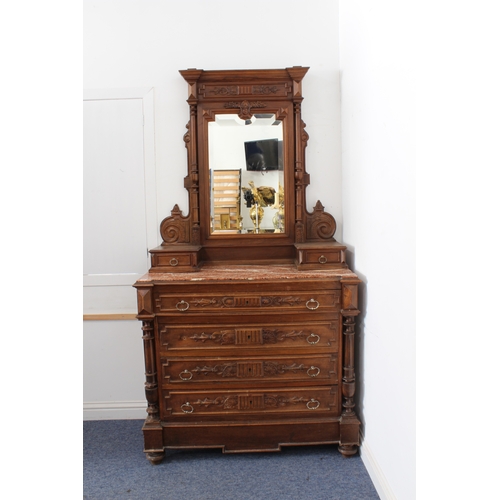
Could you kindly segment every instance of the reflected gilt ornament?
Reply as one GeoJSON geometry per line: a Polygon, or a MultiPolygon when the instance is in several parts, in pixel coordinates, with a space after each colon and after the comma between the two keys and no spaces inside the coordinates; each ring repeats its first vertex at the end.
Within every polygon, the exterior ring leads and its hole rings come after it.
{"type": "Polygon", "coordinates": [[[257,233],[260,231],[260,226],[262,219],[264,216],[264,212],[263,208],[256,203],[257,204],[254,204],[250,210],[250,217],[253,223],[254,227],[254,232],[257,233]]]}

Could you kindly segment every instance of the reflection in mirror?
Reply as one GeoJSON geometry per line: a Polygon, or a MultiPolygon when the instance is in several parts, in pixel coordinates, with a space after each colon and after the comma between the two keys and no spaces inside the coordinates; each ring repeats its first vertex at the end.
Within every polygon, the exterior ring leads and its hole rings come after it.
{"type": "Polygon", "coordinates": [[[208,123],[209,162],[211,190],[210,204],[211,228],[212,234],[226,234],[230,233],[247,234],[284,233],[284,195],[283,142],[283,126],[281,121],[277,120],[274,114],[256,114],[249,120],[241,120],[237,114],[218,114],[213,122],[208,123]]]}

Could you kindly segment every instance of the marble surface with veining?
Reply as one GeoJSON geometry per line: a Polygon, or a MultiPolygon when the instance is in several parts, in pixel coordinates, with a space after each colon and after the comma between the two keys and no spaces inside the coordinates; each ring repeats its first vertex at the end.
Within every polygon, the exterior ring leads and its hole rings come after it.
{"type": "Polygon", "coordinates": [[[214,265],[210,264],[202,267],[198,272],[178,273],[149,273],[140,278],[138,282],[182,281],[198,282],[201,281],[219,281],[223,280],[240,281],[254,281],[252,280],[264,281],[278,279],[322,279],[326,278],[339,280],[340,279],[356,279],[357,275],[347,268],[341,268],[318,270],[297,270],[294,264],[272,265],[214,265]]]}

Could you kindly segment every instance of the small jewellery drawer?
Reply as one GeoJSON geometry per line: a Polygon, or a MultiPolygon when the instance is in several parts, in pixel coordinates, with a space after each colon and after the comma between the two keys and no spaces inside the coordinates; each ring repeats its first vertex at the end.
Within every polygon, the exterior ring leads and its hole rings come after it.
{"type": "Polygon", "coordinates": [[[161,255],[157,256],[158,266],[161,266],[174,268],[180,266],[180,267],[185,266],[192,266],[192,255],[188,253],[171,253],[167,255],[161,255]]]}
{"type": "Polygon", "coordinates": [[[331,383],[338,383],[338,357],[335,353],[307,356],[302,356],[293,358],[287,357],[253,358],[171,358],[162,360],[162,380],[164,384],[178,384],[185,385],[203,383],[211,383],[215,381],[228,382],[271,382],[282,381],[307,382],[314,381],[318,383],[325,381],[331,383]]]}
{"type": "Polygon", "coordinates": [[[309,250],[304,252],[304,263],[308,264],[311,263],[318,263],[322,265],[331,264],[337,264],[341,263],[342,259],[341,253],[339,251],[325,250],[309,250]]]}
{"type": "Polygon", "coordinates": [[[239,415],[261,414],[288,414],[292,415],[300,412],[321,413],[326,412],[335,413],[339,412],[338,391],[337,385],[332,387],[314,387],[242,391],[182,391],[176,390],[163,392],[164,397],[163,406],[165,416],[171,415],[198,416],[208,415],[225,417],[229,414],[239,415]]]}
{"type": "Polygon", "coordinates": [[[241,312],[243,310],[278,311],[296,310],[305,311],[316,311],[325,308],[340,308],[340,290],[328,290],[324,291],[299,292],[287,294],[236,294],[226,295],[222,294],[200,295],[196,294],[176,295],[159,293],[155,298],[155,308],[158,313],[176,313],[193,314],[209,311],[241,312]]]}
{"type": "Polygon", "coordinates": [[[296,244],[297,251],[296,262],[299,269],[314,269],[342,267],[345,266],[345,246],[325,244],[318,243],[316,244],[307,243],[309,244],[296,244]]]}
{"type": "Polygon", "coordinates": [[[314,349],[327,347],[337,349],[339,331],[341,327],[339,314],[334,313],[330,322],[307,323],[295,322],[289,325],[277,324],[258,324],[250,326],[230,324],[204,325],[171,325],[163,321],[160,316],[158,325],[160,349],[161,352],[183,351],[194,349],[202,349],[206,352],[215,351],[220,352],[221,348],[229,349],[233,347],[269,349],[279,348],[307,348],[314,349]]]}
{"type": "Polygon", "coordinates": [[[151,256],[152,272],[169,272],[167,273],[178,272],[180,273],[198,271],[199,265],[199,254],[200,246],[180,245],[174,248],[176,249],[165,247],[150,250],[151,256]]]}

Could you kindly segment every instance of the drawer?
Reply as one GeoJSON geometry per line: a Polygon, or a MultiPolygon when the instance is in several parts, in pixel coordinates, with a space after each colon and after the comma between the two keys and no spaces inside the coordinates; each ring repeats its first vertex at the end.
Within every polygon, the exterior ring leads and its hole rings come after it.
{"type": "Polygon", "coordinates": [[[224,358],[217,357],[197,358],[170,358],[161,360],[162,372],[162,383],[167,386],[183,385],[187,386],[206,383],[211,383],[215,381],[232,384],[237,383],[274,383],[278,381],[295,382],[334,383],[338,383],[338,353],[307,356],[287,357],[254,357],[236,358],[232,357],[224,358]]]}
{"type": "Polygon", "coordinates": [[[305,415],[338,414],[340,410],[338,386],[331,387],[310,387],[279,389],[238,391],[234,390],[218,391],[183,391],[179,390],[163,391],[162,412],[162,418],[177,417],[192,418],[207,417],[226,418],[230,416],[236,417],[240,415],[245,418],[268,416],[275,415],[279,417],[305,415]]]}
{"type": "Polygon", "coordinates": [[[247,293],[226,294],[222,293],[200,294],[185,294],[181,293],[177,294],[159,293],[155,296],[155,309],[157,313],[180,314],[204,314],[213,311],[220,311],[231,314],[240,314],[242,310],[264,313],[280,311],[286,312],[291,311],[311,312],[327,310],[340,310],[340,290],[327,290],[323,291],[299,292],[288,294],[281,294],[273,293],[269,294],[247,293]]]}
{"type": "Polygon", "coordinates": [[[159,350],[163,353],[180,353],[191,350],[197,350],[202,349],[208,356],[212,350],[218,353],[222,350],[255,348],[260,351],[279,348],[294,349],[307,349],[312,351],[327,348],[338,352],[338,339],[341,328],[340,317],[338,313],[333,313],[331,321],[313,322],[294,321],[293,324],[276,323],[260,323],[252,324],[252,319],[248,317],[248,324],[235,324],[232,318],[225,324],[221,321],[225,318],[217,318],[218,324],[174,324],[170,325],[163,317],[158,318],[159,344],[159,350]]]}
{"type": "Polygon", "coordinates": [[[296,263],[298,268],[303,270],[308,269],[335,268],[346,266],[345,255],[345,251],[346,247],[340,245],[321,243],[308,243],[306,244],[296,244],[297,253],[296,254],[296,263]]]}
{"type": "Polygon", "coordinates": [[[152,266],[149,272],[158,273],[162,272],[175,273],[181,273],[199,271],[199,253],[201,246],[181,245],[172,247],[159,247],[151,250],[151,262],[152,266]]]}

